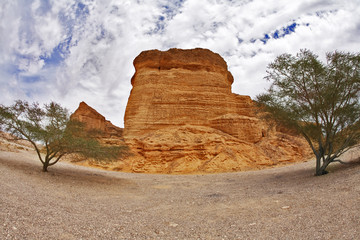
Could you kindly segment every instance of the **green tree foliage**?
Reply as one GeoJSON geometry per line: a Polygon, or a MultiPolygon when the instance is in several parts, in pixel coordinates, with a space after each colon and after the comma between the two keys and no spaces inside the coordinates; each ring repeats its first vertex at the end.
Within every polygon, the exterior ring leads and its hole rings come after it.
{"type": "Polygon", "coordinates": [[[295,56],[284,54],[279,56],[268,66],[266,79],[272,82],[266,93],[257,96],[257,101],[265,112],[270,113],[267,115],[281,124],[296,130],[305,137],[316,157],[316,175],[322,175],[327,173],[326,168],[331,162],[340,161],[338,158],[352,146],[358,142],[360,137],[359,131],[360,109],[359,99],[360,87],[360,54],[339,52],[327,53],[326,58],[326,64],[320,61],[317,56],[308,50],[302,50],[295,56]]]}
{"type": "Polygon", "coordinates": [[[66,155],[75,153],[98,160],[109,160],[116,159],[125,150],[124,147],[106,146],[101,145],[96,138],[96,131],[86,131],[82,122],[70,120],[67,109],[54,102],[45,105],[42,109],[37,102],[30,104],[25,101],[18,100],[12,105],[7,107],[0,104],[0,129],[4,130],[9,133],[17,139],[21,139],[29,141],[35,149],[40,160],[43,165],[43,171],[46,172],[49,166],[56,164],[60,159],[66,155]]]}

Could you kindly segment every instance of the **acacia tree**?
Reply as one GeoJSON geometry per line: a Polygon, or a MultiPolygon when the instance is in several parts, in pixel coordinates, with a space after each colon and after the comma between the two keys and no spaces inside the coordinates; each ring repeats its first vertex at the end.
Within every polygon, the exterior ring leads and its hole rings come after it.
{"type": "Polygon", "coordinates": [[[7,107],[0,104],[0,128],[11,134],[16,139],[26,140],[30,142],[34,148],[43,166],[43,171],[47,172],[48,167],[54,165],[65,155],[74,153],[99,160],[115,159],[124,151],[124,147],[104,146],[99,143],[96,138],[95,132],[86,131],[83,124],[77,121],[70,120],[68,110],[53,102],[46,104],[41,108],[38,103],[34,103],[30,104],[25,101],[18,100],[12,105],[7,107]]]}
{"type": "Polygon", "coordinates": [[[360,54],[339,52],[327,53],[325,64],[319,60],[317,55],[308,50],[302,50],[295,56],[285,54],[278,56],[275,61],[268,65],[266,79],[272,82],[267,92],[257,96],[257,101],[265,112],[270,113],[266,116],[273,118],[281,124],[298,131],[307,141],[316,157],[316,175],[322,175],[327,173],[326,168],[332,162],[342,162],[339,157],[358,142],[360,138],[359,130],[360,110],[359,98],[360,90],[360,54]]]}

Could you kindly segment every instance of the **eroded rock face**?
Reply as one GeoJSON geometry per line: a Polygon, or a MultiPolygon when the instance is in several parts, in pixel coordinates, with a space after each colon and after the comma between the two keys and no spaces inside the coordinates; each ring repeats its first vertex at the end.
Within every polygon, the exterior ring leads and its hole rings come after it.
{"type": "Polygon", "coordinates": [[[277,133],[273,137],[255,144],[241,140],[214,128],[201,126],[185,125],[181,126],[168,127],[160,129],[128,141],[132,147],[135,154],[122,163],[121,170],[130,172],[149,173],[185,174],[192,173],[210,173],[253,170],[271,166],[280,165],[292,162],[301,161],[307,154],[307,146],[305,142],[298,138],[277,133]]]}
{"type": "Polygon", "coordinates": [[[199,126],[210,126],[214,128],[221,128],[223,131],[226,126],[221,125],[221,121],[215,121],[221,116],[228,114],[232,114],[244,116],[253,117],[252,104],[250,97],[246,96],[241,96],[231,93],[231,86],[233,82],[233,78],[231,74],[227,69],[227,65],[221,56],[205,49],[196,49],[190,50],[170,49],[169,51],[163,52],[156,50],[142,52],[134,61],[136,72],[132,79],[133,88],[130,95],[125,115],[125,129],[124,136],[130,138],[134,137],[169,126],[180,126],[185,124],[199,126]]]}
{"type": "Polygon", "coordinates": [[[133,86],[125,113],[125,123],[124,138],[134,153],[132,157],[125,160],[120,168],[125,171],[160,173],[179,173],[222,172],[255,169],[278,164],[299,161],[303,160],[309,152],[306,142],[298,137],[279,132],[256,116],[254,104],[249,96],[243,96],[231,93],[233,78],[221,56],[205,49],[182,50],[178,49],[171,49],[165,52],[155,50],[142,52],[134,61],[136,71],[131,81],[133,86]]]}
{"type": "Polygon", "coordinates": [[[123,130],[123,129],[118,127],[114,125],[103,116],[94,109],[86,104],[85,102],[81,102],[79,105],[78,109],[72,114],[70,118],[85,123],[86,130],[87,129],[95,129],[101,131],[101,137],[104,138],[109,138],[113,137],[122,138],[123,130]]]}

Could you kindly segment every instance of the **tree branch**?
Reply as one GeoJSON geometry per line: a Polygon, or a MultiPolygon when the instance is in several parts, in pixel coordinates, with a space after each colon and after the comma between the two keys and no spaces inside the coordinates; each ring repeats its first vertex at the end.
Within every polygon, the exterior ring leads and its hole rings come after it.
{"type": "Polygon", "coordinates": [[[60,155],[59,155],[55,161],[51,163],[49,161],[49,166],[51,166],[57,163],[62,157],[66,155],[67,154],[62,154],[60,155]]]}
{"type": "Polygon", "coordinates": [[[342,160],[338,159],[331,161],[334,162],[338,162],[342,164],[350,164],[347,162],[343,162],[342,160]]]}

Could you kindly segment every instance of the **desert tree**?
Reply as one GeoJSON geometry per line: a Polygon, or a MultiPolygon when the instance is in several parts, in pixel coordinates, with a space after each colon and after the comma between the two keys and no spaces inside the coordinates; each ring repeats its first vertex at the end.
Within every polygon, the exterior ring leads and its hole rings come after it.
{"type": "Polygon", "coordinates": [[[1,129],[11,134],[15,140],[25,140],[31,143],[37,154],[43,166],[43,171],[46,172],[49,166],[56,164],[63,156],[70,154],[79,154],[86,157],[93,158],[97,160],[112,160],[117,158],[125,150],[124,147],[106,146],[100,144],[95,135],[96,131],[87,131],[83,123],[76,121],[70,119],[68,110],[53,102],[40,107],[38,103],[29,103],[25,101],[17,100],[13,105],[9,106],[0,105],[0,125],[1,129]]]}
{"type": "Polygon", "coordinates": [[[326,168],[332,162],[342,162],[339,157],[357,143],[360,137],[359,131],[360,109],[359,99],[360,87],[360,54],[340,52],[326,53],[326,63],[319,60],[317,55],[308,50],[302,50],[296,56],[285,54],[278,56],[273,62],[268,65],[266,79],[271,82],[269,89],[263,94],[258,95],[256,100],[264,111],[268,113],[267,116],[275,120],[280,124],[296,130],[307,140],[316,158],[316,175],[322,175],[327,173],[326,168]]]}

